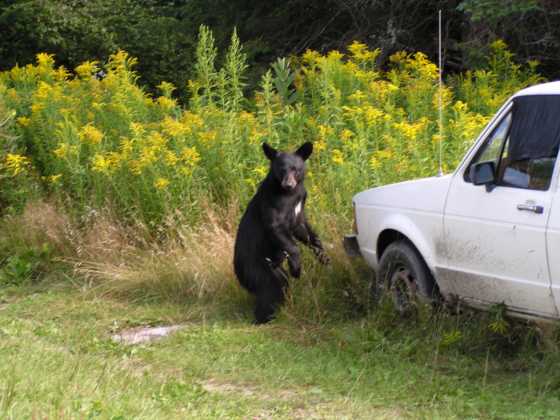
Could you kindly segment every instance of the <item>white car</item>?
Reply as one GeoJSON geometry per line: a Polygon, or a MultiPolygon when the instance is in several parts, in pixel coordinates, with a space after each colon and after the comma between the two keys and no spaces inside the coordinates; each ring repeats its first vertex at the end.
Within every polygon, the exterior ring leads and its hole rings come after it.
{"type": "Polygon", "coordinates": [[[560,81],[537,85],[518,92],[504,104],[485,128],[453,174],[398,183],[360,192],[353,199],[355,223],[354,234],[345,236],[345,248],[350,255],[359,253],[377,272],[377,281],[391,290],[397,308],[405,310],[416,297],[453,301],[459,299],[472,306],[485,308],[502,302],[513,315],[555,319],[560,318],[560,215],[559,166],[556,159],[560,142],[560,81]]]}

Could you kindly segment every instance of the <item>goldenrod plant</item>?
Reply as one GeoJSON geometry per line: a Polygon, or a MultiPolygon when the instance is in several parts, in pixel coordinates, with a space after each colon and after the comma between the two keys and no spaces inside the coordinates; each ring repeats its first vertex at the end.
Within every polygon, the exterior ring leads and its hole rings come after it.
{"type": "Polygon", "coordinates": [[[375,63],[380,52],[354,41],[345,54],[336,50],[323,55],[309,50],[300,57],[279,60],[263,75],[260,87],[253,93],[245,91],[246,57],[235,30],[222,68],[217,68],[217,52],[211,30],[201,26],[197,52],[196,79],[189,82],[190,106],[179,106],[173,93],[184,89],[163,81],[159,86],[160,96],[150,96],[137,84],[136,59],[119,50],[104,64],[89,60],[70,71],[56,65],[53,55],[38,53],[36,64],[13,68],[0,74],[0,96],[13,124],[14,148],[2,150],[2,176],[16,179],[33,174],[44,190],[71,203],[72,212],[107,208],[126,220],[138,220],[154,228],[178,211],[190,225],[199,222],[202,202],[221,207],[235,198],[241,207],[253,192],[267,170],[259,147],[264,140],[281,149],[289,149],[305,140],[313,141],[315,152],[309,168],[310,206],[316,213],[328,213],[343,221],[349,216],[351,195],[365,188],[437,173],[439,141],[443,144],[443,171],[450,172],[494,111],[513,91],[538,81],[535,62],[524,66],[516,64],[503,41],[493,43],[487,69],[452,77],[443,88],[444,130],[438,133],[438,68],[423,53],[393,53],[388,70],[378,69],[375,63]]]}

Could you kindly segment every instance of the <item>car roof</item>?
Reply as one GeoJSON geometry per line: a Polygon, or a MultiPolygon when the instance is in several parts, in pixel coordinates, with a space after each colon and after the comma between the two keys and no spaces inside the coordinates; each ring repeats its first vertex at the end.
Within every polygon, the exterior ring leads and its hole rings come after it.
{"type": "Polygon", "coordinates": [[[544,83],[532,86],[524,89],[516,93],[513,97],[529,95],[560,95],[560,81],[556,81],[554,82],[544,83]]]}

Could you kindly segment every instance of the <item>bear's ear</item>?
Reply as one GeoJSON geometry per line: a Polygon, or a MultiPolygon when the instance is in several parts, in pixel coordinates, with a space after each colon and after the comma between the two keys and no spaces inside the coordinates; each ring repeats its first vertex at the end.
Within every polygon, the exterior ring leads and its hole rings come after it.
{"type": "Polygon", "coordinates": [[[296,154],[301,157],[304,161],[308,159],[311,154],[313,150],[313,145],[311,142],[307,142],[300,146],[295,153],[296,154]]]}
{"type": "Polygon", "coordinates": [[[275,159],[278,153],[277,150],[272,147],[265,142],[262,146],[264,153],[269,160],[271,160],[271,161],[275,159]]]}

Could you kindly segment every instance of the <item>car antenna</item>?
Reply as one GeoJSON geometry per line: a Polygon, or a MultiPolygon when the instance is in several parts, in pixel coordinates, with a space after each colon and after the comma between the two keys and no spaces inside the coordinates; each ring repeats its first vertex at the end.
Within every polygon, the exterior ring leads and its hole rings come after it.
{"type": "Polygon", "coordinates": [[[443,131],[442,92],[442,13],[441,8],[438,12],[438,51],[439,67],[438,65],[439,73],[438,98],[439,115],[438,128],[439,139],[438,144],[439,148],[438,169],[438,176],[443,176],[442,163],[442,151],[443,131]]]}

